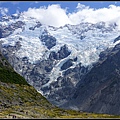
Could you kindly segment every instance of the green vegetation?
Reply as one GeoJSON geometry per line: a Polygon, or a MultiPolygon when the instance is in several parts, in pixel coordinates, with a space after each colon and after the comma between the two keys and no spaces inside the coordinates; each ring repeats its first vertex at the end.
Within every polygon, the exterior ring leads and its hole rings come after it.
{"type": "Polygon", "coordinates": [[[4,59],[0,53],[0,118],[120,118],[120,116],[116,116],[103,114],[99,114],[80,112],[72,110],[64,110],[57,107],[48,102],[46,98],[44,97],[39,93],[31,86],[25,81],[25,79],[15,72],[12,68],[8,63],[5,58],[4,59]]]}
{"type": "Polygon", "coordinates": [[[12,67],[2,55],[1,53],[0,56],[0,81],[7,83],[13,83],[20,84],[24,84],[28,85],[28,84],[24,78],[14,71],[12,67]]]}
{"type": "Polygon", "coordinates": [[[20,76],[20,75],[15,72],[4,68],[0,68],[0,81],[7,83],[11,83],[22,84],[28,84],[24,79],[24,78],[20,76]]]}
{"type": "Polygon", "coordinates": [[[14,115],[18,118],[120,118],[120,116],[115,116],[104,114],[96,114],[92,113],[80,112],[72,110],[64,110],[57,107],[48,102],[48,101],[31,86],[26,85],[22,85],[11,83],[6,83],[0,82],[0,118],[13,118],[13,114],[14,115]]]}

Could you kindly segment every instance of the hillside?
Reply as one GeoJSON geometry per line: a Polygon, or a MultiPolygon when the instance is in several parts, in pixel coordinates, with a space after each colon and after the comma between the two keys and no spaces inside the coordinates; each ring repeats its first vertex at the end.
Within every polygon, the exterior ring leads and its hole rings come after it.
{"type": "Polygon", "coordinates": [[[48,102],[47,100],[30,85],[25,81],[25,79],[15,72],[3,56],[0,53],[0,118],[120,118],[120,116],[115,116],[104,114],[99,114],[87,113],[78,111],[70,110],[64,110],[57,107],[48,102]]]}

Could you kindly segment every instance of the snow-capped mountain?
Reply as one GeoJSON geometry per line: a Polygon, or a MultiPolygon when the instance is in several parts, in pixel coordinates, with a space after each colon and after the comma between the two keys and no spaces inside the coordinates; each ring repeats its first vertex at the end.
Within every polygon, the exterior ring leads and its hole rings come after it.
{"type": "Polygon", "coordinates": [[[2,53],[13,67],[15,71],[22,75],[28,83],[35,87],[38,91],[50,101],[56,105],[61,106],[70,99],[76,89],[77,85],[91,70],[98,61],[100,57],[101,53],[107,49],[112,48],[119,43],[119,39],[120,31],[115,23],[111,23],[109,24],[101,21],[101,22],[95,24],[89,23],[81,23],[77,25],[72,25],[68,24],[64,26],[58,27],[49,26],[44,24],[34,18],[27,17],[23,14],[13,14],[15,15],[2,17],[0,21],[0,31],[1,51],[2,53]]]}

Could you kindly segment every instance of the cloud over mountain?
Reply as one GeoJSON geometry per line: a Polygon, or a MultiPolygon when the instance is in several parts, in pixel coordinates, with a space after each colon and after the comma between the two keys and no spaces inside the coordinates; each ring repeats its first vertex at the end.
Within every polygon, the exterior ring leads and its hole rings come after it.
{"type": "Polygon", "coordinates": [[[30,17],[34,17],[41,21],[41,23],[58,27],[63,26],[66,24],[71,24],[75,25],[81,23],[81,22],[85,22],[96,23],[101,21],[110,23],[113,22],[117,22],[115,23],[119,25],[120,23],[119,19],[120,15],[120,6],[110,5],[106,8],[98,8],[100,9],[91,8],[82,4],[78,3],[78,5],[76,7],[74,12],[70,13],[67,11],[67,7],[66,9],[64,9],[58,4],[54,4],[47,6],[48,7],[43,6],[39,8],[30,8],[26,11],[23,12],[24,15],[30,17]]]}

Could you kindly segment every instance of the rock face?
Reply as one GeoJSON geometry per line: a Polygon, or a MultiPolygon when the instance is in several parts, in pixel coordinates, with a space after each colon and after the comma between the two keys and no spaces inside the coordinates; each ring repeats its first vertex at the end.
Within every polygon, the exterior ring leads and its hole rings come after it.
{"type": "Polygon", "coordinates": [[[119,39],[120,41],[120,36],[118,36],[118,37],[114,39],[114,43],[118,41],[119,39]]]}
{"type": "MultiPolygon", "coordinates": [[[[105,59],[101,61],[101,58],[98,62],[98,64],[96,64],[94,68],[92,68],[90,72],[86,75],[84,79],[81,80],[78,84],[78,86],[74,94],[71,98],[71,100],[67,103],[65,105],[67,107],[75,108],[75,107],[80,110],[90,112],[101,113],[114,114],[119,115],[120,113],[119,98],[120,100],[120,44],[118,44],[111,50],[110,51],[108,55],[107,53],[107,59],[106,57],[102,58],[105,59]]],[[[64,107],[64,105],[62,106],[64,107]]]]}
{"type": "Polygon", "coordinates": [[[63,45],[57,53],[53,51],[51,52],[49,58],[51,59],[60,60],[65,58],[70,55],[71,52],[69,51],[67,46],[65,45],[63,45]]]}
{"type": "Polygon", "coordinates": [[[17,21],[17,22],[7,26],[0,26],[0,38],[3,38],[8,36],[12,34],[16,29],[21,28],[23,28],[21,27],[25,24],[21,21],[17,21]]]}
{"type": "Polygon", "coordinates": [[[56,45],[56,39],[53,37],[49,35],[43,35],[45,36],[41,36],[40,38],[43,43],[45,43],[45,45],[46,45],[48,49],[50,49],[54,46],[56,45]]]}
{"type": "Polygon", "coordinates": [[[72,61],[73,60],[69,59],[61,66],[61,70],[64,70],[68,68],[73,65],[72,61]]]}

